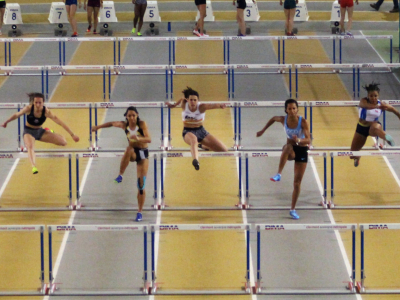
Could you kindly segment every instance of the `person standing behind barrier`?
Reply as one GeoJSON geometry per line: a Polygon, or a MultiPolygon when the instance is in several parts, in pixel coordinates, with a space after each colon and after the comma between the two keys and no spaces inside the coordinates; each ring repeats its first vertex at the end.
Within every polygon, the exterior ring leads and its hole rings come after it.
{"type": "MultiPolygon", "coordinates": [[[[383,131],[381,123],[378,120],[384,110],[394,113],[400,120],[400,113],[392,106],[382,102],[378,99],[380,90],[379,88],[379,84],[372,82],[372,83],[362,87],[367,91],[368,95],[367,97],[360,100],[359,105],[359,122],[358,122],[351,146],[351,151],[360,151],[365,144],[368,136],[378,137],[386,141],[391,146],[395,145],[393,138],[388,134],[383,131]]],[[[358,167],[361,157],[354,156],[350,156],[350,159],[354,159],[354,166],[358,167]]]]}
{"type": "Polygon", "coordinates": [[[79,8],[81,8],[81,0],[68,0],[64,0],[68,17],[68,19],[72,28],[73,34],[72,33],[71,37],[76,37],[78,36],[77,29],[77,22],[75,16],[77,8],[78,2],[79,1],[79,8]]]}
{"type": "Polygon", "coordinates": [[[195,0],[195,3],[198,9],[199,13],[200,16],[195,25],[195,27],[193,31],[193,34],[199,37],[208,37],[209,35],[204,34],[204,20],[206,16],[206,0],[195,0]]]}
{"type": "Polygon", "coordinates": [[[289,36],[294,36],[293,29],[294,19],[296,8],[296,6],[298,2],[298,0],[285,0],[283,4],[283,2],[284,1],[280,0],[280,6],[284,5],[285,23],[286,35],[289,36]]]}
{"type": "MultiPolygon", "coordinates": [[[[353,15],[354,4],[353,0],[339,0],[340,8],[340,34],[343,35],[354,36],[351,32],[353,15]],[[346,10],[348,15],[347,32],[346,32],[344,27],[344,23],[346,12],[346,10]]],[[[357,5],[359,4],[359,0],[355,0],[357,5]]]]}
{"type": "Polygon", "coordinates": [[[269,120],[261,131],[257,132],[256,136],[260,137],[273,123],[278,122],[283,125],[287,136],[287,141],[283,148],[279,164],[278,173],[269,180],[276,182],[281,181],[281,174],[286,163],[288,161],[294,160],[294,189],[292,195],[292,200],[290,212],[291,219],[299,219],[299,216],[295,210],[295,208],[301,189],[301,184],[306,168],[308,160],[308,146],[311,141],[310,136],[309,125],[307,120],[298,115],[298,104],[296,100],[292,99],[285,100],[285,108],[286,116],[275,116],[269,120]]]}
{"type": "MultiPolygon", "coordinates": [[[[393,0],[393,2],[394,6],[392,10],[388,11],[391,13],[398,13],[399,11],[399,4],[398,0],[393,0]]],[[[376,3],[370,4],[371,7],[378,11],[380,8],[380,7],[384,1],[385,0],[378,0],[376,3]]]]}
{"type": "Polygon", "coordinates": [[[5,12],[6,2],[5,0],[0,0],[0,35],[2,35],[2,28],[4,16],[5,12]]]}
{"type": "Polygon", "coordinates": [[[84,9],[87,10],[87,18],[89,26],[88,27],[87,32],[91,32],[92,24],[92,14],[93,16],[93,34],[97,34],[98,15],[99,15],[100,8],[104,7],[103,6],[103,0],[84,0],[84,9]]]}
{"type": "MultiPolygon", "coordinates": [[[[237,35],[240,36],[245,36],[246,34],[246,26],[244,18],[244,10],[245,10],[247,6],[246,4],[246,0],[233,0],[233,4],[234,6],[236,1],[237,12],[236,17],[238,25],[239,23],[239,27],[240,33],[237,35]]],[[[253,3],[255,3],[255,0],[253,0],[253,3]]]]}
{"type": "Polygon", "coordinates": [[[184,140],[190,147],[193,160],[192,163],[196,170],[200,169],[198,158],[198,146],[203,147],[205,149],[217,152],[227,152],[228,150],[226,146],[222,142],[205,130],[203,124],[206,110],[215,109],[219,108],[223,109],[227,106],[224,104],[203,104],[199,102],[199,93],[189,87],[183,91],[185,97],[173,104],[171,103],[166,103],[169,108],[174,108],[180,105],[182,109],[182,118],[184,126],[182,135],[184,140]]]}
{"type": "Polygon", "coordinates": [[[133,21],[133,28],[131,32],[133,34],[135,34],[137,25],[138,24],[137,34],[138,36],[142,36],[141,31],[140,33],[143,23],[144,15],[146,11],[147,5],[147,0],[132,0],[132,2],[135,6],[134,10],[135,14],[133,21]],[[139,20],[139,25],[138,23],[139,20]]]}
{"type": "Polygon", "coordinates": [[[149,163],[148,159],[149,155],[148,147],[148,143],[151,143],[151,137],[146,122],[140,119],[136,107],[130,105],[124,114],[127,120],[123,121],[108,122],[97,126],[92,126],[92,131],[94,132],[102,128],[116,127],[123,129],[127,137],[129,144],[125,151],[120,164],[120,171],[118,176],[114,181],[117,183],[121,183],[126,169],[130,162],[137,162],[137,183],[138,191],[137,195],[138,203],[138,212],[135,220],[138,222],[142,220],[142,211],[146,197],[145,186],[149,163]]]}
{"type": "Polygon", "coordinates": [[[49,118],[62,127],[69,133],[75,142],[79,142],[79,137],[72,132],[70,128],[48,109],[44,105],[44,95],[40,93],[29,93],[29,105],[25,106],[22,110],[14,114],[6,121],[2,125],[2,127],[6,128],[8,123],[18,118],[24,114],[27,114],[26,123],[24,128],[23,137],[25,145],[27,149],[29,159],[32,166],[32,173],[37,175],[38,171],[36,166],[34,146],[35,146],[35,140],[47,143],[51,143],[60,146],[66,146],[67,142],[65,138],[59,134],[54,133],[53,131],[41,128],[46,119],[49,118]]]}

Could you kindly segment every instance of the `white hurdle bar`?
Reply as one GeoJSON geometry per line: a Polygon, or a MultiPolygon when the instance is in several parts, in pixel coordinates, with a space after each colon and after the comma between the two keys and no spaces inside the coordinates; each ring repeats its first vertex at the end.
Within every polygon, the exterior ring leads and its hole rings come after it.
{"type": "MultiPolygon", "coordinates": [[[[331,199],[328,204],[328,208],[337,208],[334,203],[334,157],[342,157],[359,156],[363,157],[364,156],[400,156],[400,150],[388,150],[380,151],[376,150],[374,151],[330,151],[331,161],[331,199]]],[[[361,208],[365,209],[378,208],[383,209],[387,209],[400,208],[400,205],[373,205],[371,206],[340,206],[340,209],[355,209],[353,208],[361,209],[361,208]]]]}
{"type": "MultiPolygon", "coordinates": [[[[244,151],[240,153],[245,156],[245,161],[245,203],[243,208],[251,208],[250,201],[249,175],[249,157],[254,158],[280,157],[282,152],[278,151],[244,151]]],[[[327,152],[308,151],[308,155],[311,157],[323,157],[324,163],[324,179],[323,177],[324,185],[324,190],[322,195],[323,199],[320,204],[322,208],[327,208],[327,152]]],[[[254,209],[288,209],[288,207],[276,207],[267,206],[263,207],[257,207],[254,209]]],[[[239,157],[239,178],[241,178],[241,162],[240,164],[241,157],[239,157]]],[[[241,187],[241,179],[239,179],[239,192],[240,198],[242,194],[241,187]]],[[[318,205],[314,206],[307,208],[309,209],[319,209],[318,205]]]]}
{"type": "Polygon", "coordinates": [[[194,295],[215,294],[250,294],[252,289],[250,285],[250,230],[251,224],[167,224],[163,225],[151,225],[151,269],[152,275],[151,294],[177,295],[182,294],[194,295]],[[246,234],[246,275],[245,273],[246,282],[243,291],[228,291],[224,290],[206,291],[163,291],[158,289],[158,284],[156,281],[155,258],[155,231],[170,231],[195,230],[205,231],[214,230],[243,230],[246,234]]]}
{"type": "MultiPolygon", "coordinates": [[[[0,103],[0,109],[16,109],[18,113],[21,109],[21,103],[0,103]]],[[[17,126],[17,136],[18,134],[17,143],[17,149],[20,149],[21,147],[21,125],[18,119],[17,126]]]]}
{"type": "MultiPolygon", "coordinates": [[[[122,158],[125,152],[93,152],[91,153],[82,153],[76,154],[76,205],[72,207],[75,210],[82,210],[81,195],[80,185],[79,164],[79,159],[82,158],[122,158]]],[[[154,201],[154,205],[151,206],[156,209],[160,206],[158,204],[157,181],[157,158],[158,152],[149,152],[154,153],[153,157],[154,161],[154,191],[153,195],[154,201]]],[[[134,210],[132,209],[120,208],[122,209],[106,209],[109,210],[134,210]]],[[[86,208],[84,210],[91,210],[86,208]]],[[[103,210],[101,209],[94,209],[97,210],[103,210]]],[[[149,157],[150,160],[151,153],[149,157]]]]}
{"type": "MultiPolygon", "coordinates": [[[[47,292],[46,285],[44,281],[45,280],[44,267],[44,233],[45,225],[0,225],[0,232],[31,232],[40,231],[40,274],[39,278],[40,282],[40,286],[39,291],[32,292],[24,291],[0,291],[0,295],[5,296],[27,296],[29,295],[34,296],[43,295],[47,292]]],[[[7,274],[3,274],[3,276],[7,276],[7,274]]]]}
{"type": "Polygon", "coordinates": [[[0,66],[0,72],[4,72],[5,73],[0,76],[41,76],[41,88],[42,94],[44,94],[45,86],[45,71],[44,73],[45,67],[43,66],[0,66]],[[31,74],[19,74],[13,73],[16,71],[37,71],[37,73],[31,74]]]}
{"type": "Polygon", "coordinates": [[[370,223],[368,224],[359,224],[360,229],[361,233],[361,253],[360,257],[361,265],[360,263],[361,271],[361,282],[357,282],[357,288],[360,293],[379,294],[400,294],[400,289],[379,289],[367,290],[364,284],[366,276],[365,271],[365,246],[364,248],[365,241],[364,230],[400,230],[400,223],[370,223]]]}
{"type": "Polygon", "coordinates": [[[257,281],[255,289],[257,294],[297,294],[347,294],[356,292],[355,279],[356,281],[356,263],[355,259],[356,247],[356,234],[357,224],[255,224],[257,232],[257,281]],[[348,290],[286,290],[263,290],[261,283],[262,276],[261,275],[261,231],[265,231],[263,230],[269,231],[284,230],[282,231],[293,230],[317,230],[321,231],[332,230],[352,230],[352,251],[351,272],[350,277],[351,281],[347,283],[346,287],[348,290]]]}
{"type": "Polygon", "coordinates": [[[143,249],[144,257],[143,264],[144,262],[143,277],[143,286],[139,292],[125,291],[115,292],[117,291],[88,291],[65,293],[61,292],[57,292],[56,295],[67,295],[71,296],[75,295],[79,296],[84,295],[139,295],[137,296],[148,294],[149,288],[149,283],[147,279],[147,237],[148,225],[138,225],[125,224],[121,225],[47,225],[49,244],[49,289],[48,294],[50,295],[55,294],[57,287],[54,281],[53,270],[53,261],[52,238],[53,232],[65,232],[65,233],[81,231],[110,232],[122,232],[120,231],[138,232],[143,231],[143,249]]]}
{"type": "MultiPolygon", "coordinates": [[[[68,195],[69,203],[67,207],[67,209],[73,209],[72,200],[72,154],[70,153],[37,153],[35,154],[36,158],[68,158],[68,166],[69,178],[68,187],[69,191],[68,195]]],[[[11,159],[24,158],[28,158],[28,153],[2,152],[0,154],[0,159],[11,159]]],[[[61,209],[48,208],[50,209],[44,208],[30,209],[24,208],[26,209],[17,209],[9,208],[11,209],[5,208],[0,208],[0,211],[9,211],[32,210],[59,210],[61,209]]]]}

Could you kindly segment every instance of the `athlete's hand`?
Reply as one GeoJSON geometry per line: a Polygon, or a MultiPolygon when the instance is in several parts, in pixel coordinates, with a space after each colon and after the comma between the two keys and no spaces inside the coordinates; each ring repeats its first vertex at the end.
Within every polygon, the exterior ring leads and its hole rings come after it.
{"type": "Polygon", "coordinates": [[[91,130],[92,132],[96,132],[98,130],[98,126],[92,126],[91,130]]]}
{"type": "Polygon", "coordinates": [[[75,142],[79,142],[79,137],[77,135],[73,135],[72,138],[75,142]]]}
{"type": "Polygon", "coordinates": [[[136,2],[136,0],[132,0],[132,4],[135,4],[136,2]]]}
{"type": "Polygon", "coordinates": [[[256,137],[259,137],[263,135],[264,131],[262,130],[257,132],[256,137]]]}
{"type": "Polygon", "coordinates": [[[83,7],[86,12],[86,2],[85,2],[83,7]]]}
{"type": "Polygon", "coordinates": [[[5,128],[7,127],[7,123],[5,121],[1,126],[5,128]]]}
{"type": "Polygon", "coordinates": [[[233,0],[233,3],[231,4],[235,5],[235,0],[233,0]]]}
{"type": "Polygon", "coordinates": [[[134,134],[130,135],[130,139],[129,137],[130,141],[137,142],[138,142],[138,136],[134,134]]]}
{"type": "Polygon", "coordinates": [[[222,109],[226,108],[226,104],[220,104],[220,108],[222,109]]]}
{"type": "Polygon", "coordinates": [[[170,108],[175,108],[176,107],[176,103],[166,102],[167,107],[170,108]]]}
{"type": "Polygon", "coordinates": [[[283,4],[283,2],[281,0],[280,3],[281,7],[283,4]]]}

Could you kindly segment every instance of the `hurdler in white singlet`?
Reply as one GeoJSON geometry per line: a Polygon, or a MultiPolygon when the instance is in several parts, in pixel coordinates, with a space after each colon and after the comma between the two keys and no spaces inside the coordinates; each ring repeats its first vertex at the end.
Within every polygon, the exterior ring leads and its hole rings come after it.
{"type": "Polygon", "coordinates": [[[201,126],[203,121],[205,120],[205,112],[203,113],[202,114],[199,110],[200,102],[198,102],[197,107],[195,112],[190,111],[189,109],[189,105],[190,104],[186,103],[185,108],[182,113],[182,118],[184,125],[190,125],[187,127],[192,127],[201,126]]]}

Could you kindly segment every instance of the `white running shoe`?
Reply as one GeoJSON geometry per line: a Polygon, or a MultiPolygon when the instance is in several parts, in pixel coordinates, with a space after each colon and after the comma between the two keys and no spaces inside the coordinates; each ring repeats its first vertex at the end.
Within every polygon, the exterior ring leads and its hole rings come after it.
{"type": "Polygon", "coordinates": [[[209,35],[205,34],[200,34],[200,37],[209,37],[209,35]]]}
{"type": "Polygon", "coordinates": [[[200,37],[200,34],[198,30],[194,29],[193,32],[193,34],[199,37],[200,37]]]}

